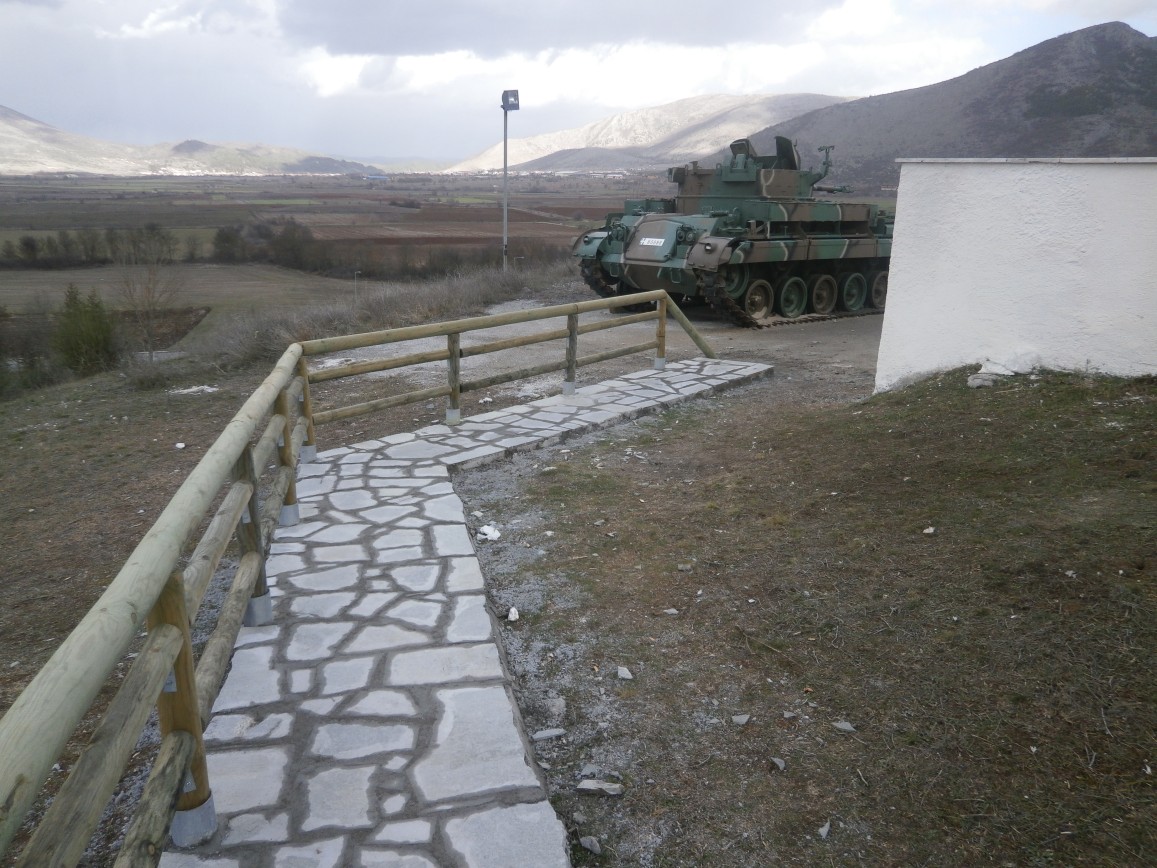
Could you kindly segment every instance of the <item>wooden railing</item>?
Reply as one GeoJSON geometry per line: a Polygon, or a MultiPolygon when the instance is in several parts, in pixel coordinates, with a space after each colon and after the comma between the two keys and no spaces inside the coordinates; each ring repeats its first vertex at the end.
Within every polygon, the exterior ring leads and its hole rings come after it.
{"type": "Polygon", "coordinates": [[[296,372],[301,356],[301,345],[293,344],[199,462],[109,586],[0,720],[0,857],[7,850],[64,747],[114,669],[144,628],[146,639],[91,738],[16,862],[19,866],[73,865],[80,859],[154,706],[158,709],[161,745],[137,812],[127,832],[116,866],[153,865],[158,861],[171,829],[174,841],[190,843],[211,834],[216,825],[206,768],[202,735],[242,624],[268,623],[272,612],[263,566],[274,525],[296,522],[295,464],[310,427],[299,408],[307,383],[296,372]],[[233,538],[241,555],[215,626],[194,666],[190,628],[222,557],[233,538]],[[179,564],[196,530],[209,521],[182,569],[179,564]]]}
{"type": "Polygon", "coordinates": [[[573,392],[577,367],[655,348],[657,368],[665,361],[667,315],[674,317],[708,358],[716,356],[663,291],[293,344],[195,467],[107,589],[0,720],[0,857],[4,857],[61,753],[114,670],[144,629],[143,643],[90,740],[17,859],[16,866],[70,866],[78,863],[153,709],[157,707],[162,743],[115,864],[119,868],[157,864],[169,836],[182,847],[207,839],[217,827],[201,737],[229,663],[240,626],[268,623],[273,614],[265,578],[265,561],[275,525],[297,523],[296,464],[315,454],[314,424],[435,397],[448,397],[447,420],[457,421],[462,392],[564,369],[564,393],[573,392]],[[309,383],[438,360],[448,361],[448,385],[312,414],[309,383]],[[461,358],[565,338],[564,359],[472,381],[461,380],[461,358]],[[306,356],[434,336],[447,336],[445,349],[309,372],[306,356]],[[214,628],[195,662],[190,628],[232,539],[240,555],[214,628]],[[578,335],[649,320],[657,322],[655,340],[583,357],[578,355],[578,335]],[[554,317],[567,317],[566,328],[462,348],[461,333],[554,317]],[[580,313],[652,302],[657,310],[580,324],[580,313]],[[205,529],[186,558],[194,533],[205,524],[205,529]]]}
{"type": "Polygon", "coordinates": [[[563,394],[574,392],[577,368],[632,354],[656,350],[656,367],[662,368],[666,358],[666,326],[668,314],[677,321],[700,350],[711,359],[716,354],[662,289],[638,294],[375,332],[302,342],[304,357],[440,336],[448,338],[444,349],[355,363],[327,369],[308,370],[303,359],[302,371],[310,384],[437,361],[447,361],[447,385],[408,392],[340,408],[313,412],[309,403],[306,410],[314,425],[354,417],[401,405],[443,397],[447,398],[446,422],[455,423],[460,417],[460,397],[463,393],[564,370],[563,394]],[[562,339],[566,341],[565,358],[472,380],[462,380],[460,359],[562,339]],[[578,356],[578,335],[654,320],[656,324],[654,340],[584,356],[578,356]],[[463,333],[528,322],[566,317],[566,327],[463,348],[460,337],[463,333]],[[654,302],[654,310],[584,323],[578,322],[581,313],[648,304],[654,302]]]}

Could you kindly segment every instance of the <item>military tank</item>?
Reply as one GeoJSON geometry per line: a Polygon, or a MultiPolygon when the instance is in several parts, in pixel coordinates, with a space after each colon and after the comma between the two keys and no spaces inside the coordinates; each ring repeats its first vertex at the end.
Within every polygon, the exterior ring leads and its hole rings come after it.
{"type": "Polygon", "coordinates": [[[665,289],[679,304],[703,300],[740,326],[761,327],[775,314],[785,322],[810,315],[844,315],[885,307],[894,215],[876,205],[816,199],[815,192],[842,193],[848,188],[819,185],[830,171],[832,146],[819,147],[824,156],[820,170],[802,169],[798,150],[790,139],[777,135],[775,156],[759,156],[748,138],[730,143],[731,161],[708,169],[695,162],[668,170],[668,179],[679,186],[676,198],[627,200],[621,213],[608,214],[602,229],[585,232],[572,245],[586,283],[602,297],[665,289]]]}

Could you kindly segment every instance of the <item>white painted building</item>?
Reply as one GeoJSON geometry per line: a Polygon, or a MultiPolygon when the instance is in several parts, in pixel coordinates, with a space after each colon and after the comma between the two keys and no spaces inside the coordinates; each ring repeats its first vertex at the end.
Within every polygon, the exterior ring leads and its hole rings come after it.
{"type": "Polygon", "coordinates": [[[1107,159],[948,159],[902,160],[888,300],[877,365],[875,391],[886,391],[946,369],[988,362],[1022,373],[1035,367],[1132,376],[1157,373],[1157,158],[1115,158],[1107,159]]]}

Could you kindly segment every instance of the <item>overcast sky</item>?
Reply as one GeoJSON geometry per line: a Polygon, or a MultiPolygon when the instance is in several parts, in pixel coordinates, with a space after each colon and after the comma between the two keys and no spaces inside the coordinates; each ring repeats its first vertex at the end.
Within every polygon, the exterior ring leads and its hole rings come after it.
{"type": "Polygon", "coordinates": [[[519,89],[522,108],[509,116],[511,138],[575,127],[620,112],[705,93],[818,93],[861,97],[941,82],[1062,33],[1113,20],[1124,21],[1149,36],[1157,34],[1157,0],[807,0],[803,2],[671,0],[620,0],[611,3],[538,0],[0,0],[0,104],[68,131],[135,145],[196,139],[217,142],[260,142],[355,158],[427,156],[444,160],[466,158],[502,140],[501,91],[519,89]]]}

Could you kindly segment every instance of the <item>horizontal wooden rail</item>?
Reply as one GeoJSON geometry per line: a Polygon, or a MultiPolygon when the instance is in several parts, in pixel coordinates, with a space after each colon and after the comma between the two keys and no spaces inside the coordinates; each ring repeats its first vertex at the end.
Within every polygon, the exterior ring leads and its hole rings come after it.
{"type": "Polygon", "coordinates": [[[241,534],[249,518],[260,523],[271,512],[276,522],[285,504],[296,503],[293,478],[298,454],[312,431],[301,410],[309,403],[301,346],[293,343],[236,414],[181,485],[111,583],[0,720],[0,858],[5,854],[56,760],[99,691],[147,623],[145,642],[86,748],[15,864],[24,865],[74,865],[82,856],[93,829],[124,770],[153,705],[159,707],[164,746],[139,804],[136,840],[130,833],[117,864],[155,864],[177,806],[183,810],[212,805],[201,745],[202,725],[218,692],[240,625],[252,616],[254,595],[265,591],[264,566],[270,532],[241,534]],[[240,534],[258,544],[244,553],[200,665],[195,670],[189,628],[234,536],[240,534]],[[270,483],[259,483],[259,469],[239,478],[236,468],[251,465],[254,452],[273,471],[270,483]],[[187,773],[194,787],[182,795],[187,773]],[[179,564],[191,544],[192,549],[183,568],[179,564]],[[191,538],[200,526],[206,526],[199,539],[191,538]],[[259,504],[259,489],[268,492],[259,504]]]}
{"type": "Polygon", "coordinates": [[[439,386],[400,395],[357,404],[343,408],[314,412],[313,417],[314,424],[319,424],[354,417],[381,410],[435,398],[448,396],[450,392],[450,386],[439,386]]]}
{"type": "Polygon", "coordinates": [[[448,396],[447,423],[457,422],[460,394],[518,380],[565,370],[565,389],[573,387],[575,369],[583,365],[657,349],[660,365],[665,355],[665,317],[670,312],[708,358],[716,355],[662,290],[624,296],[506,313],[304,342],[302,348],[304,357],[436,337],[447,337],[447,347],[389,358],[361,361],[311,372],[303,357],[307,382],[312,384],[363,374],[395,370],[413,365],[447,361],[448,386],[431,387],[347,406],[311,412],[313,425],[366,415],[402,405],[448,396]],[[566,360],[549,362],[463,382],[460,363],[462,359],[559,340],[567,340],[566,360]],[[656,321],[656,340],[585,357],[579,365],[576,347],[577,336],[647,321],[656,321]],[[568,326],[462,347],[460,335],[469,332],[566,316],[568,326]],[[651,302],[657,302],[660,308],[601,321],[577,323],[578,314],[651,302]]]}
{"type": "Polygon", "coordinates": [[[219,612],[216,627],[206,643],[195,671],[200,716],[204,726],[208,723],[212,706],[219,692],[222,680],[230,662],[232,651],[244,617],[247,605],[262,567],[262,559],[258,553],[250,552],[242,557],[234,577],[233,583],[219,612]]]}
{"type": "Polygon", "coordinates": [[[153,868],[157,863],[166,843],[173,814],[172,804],[175,800],[174,795],[180,789],[196,745],[194,736],[188,732],[174,731],[164,737],[155,763],[141,795],[140,807],[126,833],[114,868],[153,868]]]}
{"type": "Polygon", "coordinates": [[[253,487],[247,483],[239,481],[233,483],[197,547],[184,571],[184,580],[186,591],[186,606],[189,613],[195,614],[198,610],[220,561],[230,542],[234,530],[253,493],[253,487]]]}
{"type": "Polygon", "coordinates": [[[54,764],[107,679],[146,626],[142,647],[79,759],[15,865],[76,865],[133,751],[151,708],[157,707],[162,743],[115,865],[155,865],[177,812],[213,810],[202,733],[219,692],[241,626],[271,611],[264,566],[276,524],[297,521],[296,467],[299,457],[315,453],[314,424],[446,396],[456,413],[460,394],[523,378],[564,370],[572,387],[576,367],[656,349],[658,366],[665,354],[666,315],[670,312],[707,356],[716,357],[664,293],[656,292],[292,344],[192,470],[107,588],[0,720],[0,858],[4,856],[54,764]],[[448,362],[448,384],[315,413],[309,384],[441,360],[448,362]],[[566,358],[481,378],[461,380],[461,359],[558,340],[567,341],[566,358]],[[310,371],[306,359],[317,354],[437,336],[446,337],[446,347],[396,358],[353,363],[321,371],[310,371]],[[578,335],[654,319],[656,340],[578,357],[578,335]],[[565,316],[566,327],[461,347],[462,333],[565,316]],[[216,577],[230,584],[198,660],[189,631],[216,577]],[[659,310],[580,324],[578,314],[654,301],[659,310]],[[228,547],[237,545],[241,554],[231,577],[221,575],[228,547]]]}
{"type": "MultiPolygon", "coordinates": [[[[664,291],[656,290],[625,296],[538,308],[417,326],[405,327],[342,337],[306,341],[301,343],[303,354],[309,356],[410,340],[485,329],[501,326],[657,301],[668,298],[664,291]]],[[[716,356],[706,343],[699,347],[712,358],[716,356]]],[[[680,322],[694,333],[694,328],[683,314],[680,322]]],[[[668,306],[668,312],[680,319],[674,312],[676,308],[673,304],[668,306]]]]}
{"type": "Polygon", "coordinates": [[[633,354],[645,352],[658,347],[658,341],[651,341],[630,346],[602,352],[577,358],[577,365],[581,367],[633,354]]]}
{"type": "Polygon", "coordinates": [[[151,633],[89,743],[62,787],[18,861],[16,866],[71,865],[80,860],[103,811],[107,793],[114,788],[133,750],[151,709],[155,697],[170,671],[182,644],[182,633],[175,627],[167,625],[151,633]],[[60,829],[70,829],[74,833],[62,842],[58,833],[60,829]]]}
{"type": "Polygon", "coordinates": [[[459,390],[464,393],[483,389],[502,384],[532,377],[539,376],[565,369],[567,364],[565,359],[543,363],[513,371],[503,372],[486,377],[460,383],[459,390]]]}
{"type": "Polygon", "coordinates": [[[315,383],[367,373],[380,372],[420,364],[447,360],[449,356],[448,350],[444,348],[436,350],[387,359],[374,360],[312,371],[309,374],[309,383],[315,383]]]}

